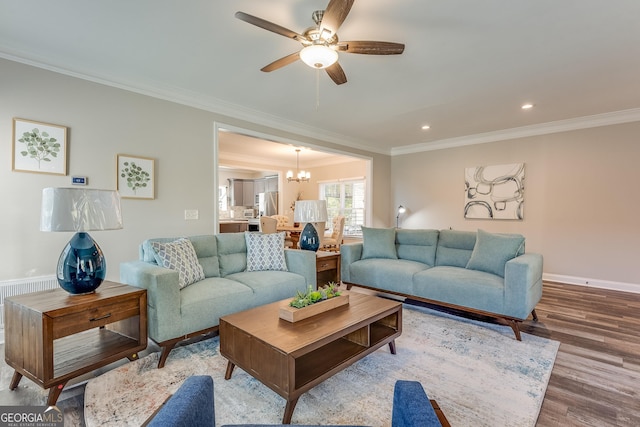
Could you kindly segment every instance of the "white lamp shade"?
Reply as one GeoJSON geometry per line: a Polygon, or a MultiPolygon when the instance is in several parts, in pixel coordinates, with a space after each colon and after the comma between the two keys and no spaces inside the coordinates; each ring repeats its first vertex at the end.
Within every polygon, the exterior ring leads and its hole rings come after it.
{"type": "Polygon", "coordinates": [[[306,223],[311,222],[326,222],[328,217],[325,200],[301,200],[295,202],[294,218],[294,222],[306,223]]]}
{"type": "Polygon", "coordinates": [[[56,232],[61,231],[71,231],[80,232],[96,230],[113,230],[122,228],[122,219],[120,201],[118,191],[74,188],[45,188],[43,191],[40,230],[56,232]]]}
{"type": "Polygon", "coordinates": [[[299,54],[302,61],[312,68],[323,69],[332,65],[338,60],[338,53],[329,47],[324,45],[311,45],[302,49],[299,54]]]}

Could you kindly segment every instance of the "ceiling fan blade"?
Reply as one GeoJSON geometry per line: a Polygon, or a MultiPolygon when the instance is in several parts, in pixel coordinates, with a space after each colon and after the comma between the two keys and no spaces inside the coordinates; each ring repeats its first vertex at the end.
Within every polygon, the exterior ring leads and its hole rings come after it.
{"type": "MultiPolygon", "coordinates": [[[[321,33],[326,30],[332,33],[330,35],[335,35],[349,13],[354,1],[355,0],[330,0],[324,13],[320,25],[320,29],[321,33]]],[[[324,37],[327,39],[330,37],[324,37]]]]}
{"type": "Polygon", "coordinates": [[[303,40],[307,40],[304,36],[300,34],[281,26],[271,22],[255,16],[239,11],[235,15],[236,18],[256,26],[286,37],[299,41],[303,40]]]}
{"type": "Polygon", "coordinates": [[[299,52],[295,52],[295,53],[288,55],[277,60],[269,64],[261,69],[261,71],[266,72],[270,72],[276,70],[292,63],[300,59],[299,52]]]}
{"type": "Polygon", "coordinates": [[[342,68],[338,62],[335,62],[334,64],[326,68],[325,69],[327,73],[334,82],[338,85],[343,84],[347,82],[346,76],[342,68]]]}
{"type": "Polygon", "coordinates": [[[405,45],[400,43],[373,41],[347,41],[338,43],[338,50],[341,52],[360,54],[379,55],[383,55],[402,54],[404,50],[405,45]]]}

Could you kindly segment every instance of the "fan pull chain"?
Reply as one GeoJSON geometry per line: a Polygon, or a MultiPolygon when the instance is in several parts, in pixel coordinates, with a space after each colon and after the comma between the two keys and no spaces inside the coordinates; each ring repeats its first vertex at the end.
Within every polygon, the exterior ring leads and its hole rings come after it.
{"type": "Polygon", "coordinates": [[[320,97],[320,69],[317,69],[316,72],[316,112],[319,108],[320,102],[319,95],[320,97]]]}

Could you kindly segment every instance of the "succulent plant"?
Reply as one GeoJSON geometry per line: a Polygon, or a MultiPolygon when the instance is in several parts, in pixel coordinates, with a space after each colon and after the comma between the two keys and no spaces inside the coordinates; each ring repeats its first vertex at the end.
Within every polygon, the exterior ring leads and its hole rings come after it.
{"type": "Polygon", "coordinates": [[[310,284],[305,292],[298,291],[289,305],[295,308],[302,308],[324,300],[332,298],[341,294],[337,289],[338,285],[334,282],[331,282],[327,285],[314,290],[310,284]]]}

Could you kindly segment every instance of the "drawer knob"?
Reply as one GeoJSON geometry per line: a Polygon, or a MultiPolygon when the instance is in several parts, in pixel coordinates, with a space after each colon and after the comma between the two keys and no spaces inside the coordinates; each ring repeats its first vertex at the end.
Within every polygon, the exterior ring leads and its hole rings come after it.
{"type": "Polygon", "coordinates": [[[111,313],[108,313],[100,317],[95,318],[91,318],[89,319],[91,322],[105,319],[110,317],[111,315],[111,313]]]}

